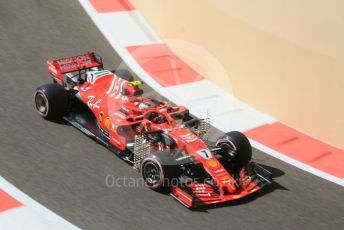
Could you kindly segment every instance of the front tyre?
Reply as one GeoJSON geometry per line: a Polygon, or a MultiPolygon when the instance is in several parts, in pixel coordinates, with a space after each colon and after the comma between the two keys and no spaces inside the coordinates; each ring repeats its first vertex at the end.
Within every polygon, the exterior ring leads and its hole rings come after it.
{"type": "Polygon", "coordinates": [[[161,190],[165,187],[164,184],[165,179],[162,165],[158,161],[151,159],[147,159],[142,162],[141,169],[141,174],[145,182],[148,187],[154,190],[161,190]]]}
{"type": "Polygon", "coordinates": [[[233,162],[236,167],[241,168],[246,165],[251,161],[252,155],[252,148],[250,143],[248,139],[243,133],[237,131],[234,131],[226,133],[221,137],[216,141],[216,146],[221,148],[223,153],[223,154],[228,154],[224,157],[228,158],[231,162],[233,162]]]}
{"type": "Polygon", "coordinates": [[[41,86],[37,88],[34,94],[34,99],[35,107],[37,112],[42,118],[46,119],[51,120],[59,118],[67,111],[68,105],[68,98],[67,93],[63,86],[56,84],[47,84],[41,86]]]}
{"type": "Polygon", "coordinates": [[[148,156],[142,161],[141,166],[141,174],[147,186],[153,190],[162,192],[163,191],[169,191],[172,185],[177,185],[179,182],[180,171],[180,166],[174,162],[174,160],[168,152],[158,151],[148,156]]]}

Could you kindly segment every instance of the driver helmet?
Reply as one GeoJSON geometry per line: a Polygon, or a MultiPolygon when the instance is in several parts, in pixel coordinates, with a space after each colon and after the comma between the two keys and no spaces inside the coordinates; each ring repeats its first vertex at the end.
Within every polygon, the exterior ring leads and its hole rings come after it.
{"type": "Polygon", "coordinates": [[[138,107],[140,109],[147,109],[152,107],[152,105],[146,102],[141,102],[138,107]]]}
{"type": "Polygon", "coordinates": [[[132,82],[127,82],[123,85],[121,93],[122,95],[127,96],[127,97],[129,101],[133,101],[137,100],[138,97],[142,96],[143,92],[143,91],[139,86],[143,83],[140,81],[130,81],[132,82]]]}

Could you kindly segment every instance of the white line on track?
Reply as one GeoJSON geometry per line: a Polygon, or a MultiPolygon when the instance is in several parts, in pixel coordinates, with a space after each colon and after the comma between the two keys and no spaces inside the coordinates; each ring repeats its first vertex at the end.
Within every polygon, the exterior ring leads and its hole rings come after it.
{"type": "Polygon", "coordinates": [[[30,228],[38,230],[43,229],[71,229],[69,230],[80,229],[74,225],[56,214],[42,205],[37,202],[24,193],[0,176],[0,188],[2,189],[11,196],[23,204],[23,206],[5,211],[2,213],[0,213],[0,225],[6,229],[23,229],[22,226],[26,229],[30,229],[30,228]]]}

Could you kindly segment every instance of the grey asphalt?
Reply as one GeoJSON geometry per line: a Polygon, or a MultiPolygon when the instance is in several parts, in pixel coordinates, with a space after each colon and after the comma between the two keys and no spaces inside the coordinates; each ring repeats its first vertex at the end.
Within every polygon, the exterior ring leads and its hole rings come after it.
{"type": "Polygon", "coordinates": [[[0,7],[0,175],[39,202],[82,229],[342,229],[344,225],[344,188],[307,173],[258,151],[254,151],[254,157],[256,161],[268,167],[275,174],[274,183],[270,188],[241,201],[194,211],[190,211],[168,196],[151,191],[145,187],[106,187],[106,178],[139,178],[138,174],[129,166],[104,147],[93,141],[71,126],[61,123],[48,122],[42,119],[35,113],[33,105],[33,92],[37,86],[50,82],[45,60],[82,53],[93,49],[104,57],[106,67],[112,68],[113,64],[121,61],[83,10],[77,1],[63,0],[14,0],[8,1],[0,0],[0,7]]]}

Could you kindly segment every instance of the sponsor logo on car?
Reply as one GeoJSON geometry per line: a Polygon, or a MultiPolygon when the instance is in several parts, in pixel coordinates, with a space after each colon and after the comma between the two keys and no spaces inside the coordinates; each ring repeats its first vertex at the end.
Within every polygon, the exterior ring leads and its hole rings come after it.
{"type": "Polygon", "coordinates": [[[96,96],[88,96],[88,100],[89,99],[87,103],[88,107],[89,105],[89,108],[93,109],[95,108],[99,109],[100,107],[100,105],[99,105],[102,101],[102,99],[100,99],[96,100],[95,97],[96,96]]]}
{"type": "Polygon", "coordinates": [[[195,141],[199,139],[198,138],[195,134],[191,133],[186,133],[188,134],[183,134],[179,136],[185,141],[185,142],[190,143],[195,141]]]}

